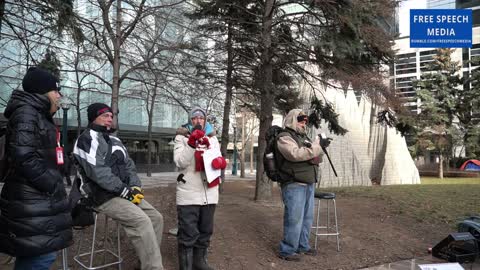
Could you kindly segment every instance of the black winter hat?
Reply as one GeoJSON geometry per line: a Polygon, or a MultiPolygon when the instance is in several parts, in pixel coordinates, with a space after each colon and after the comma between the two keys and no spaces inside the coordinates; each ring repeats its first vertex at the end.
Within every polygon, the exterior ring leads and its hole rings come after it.
{"type": "Polygon", "coordinates": [[[59,81],[53,74],[46,70],[36,67],[30,67],[27,72],[22,81],[22,86],[25,92],[40,94],[44,94],[50,91],[55,90],[60,91],[60,86],[59,81]]]}
{"type": "Polygon", "coordinates": [[[87,109],[87,114],[89,123],[93,122],[97,117],[104,113],[108,112],[113,113],[111,107],[103,103],[94,103],[90,105],[89,105],[87,109]]]}

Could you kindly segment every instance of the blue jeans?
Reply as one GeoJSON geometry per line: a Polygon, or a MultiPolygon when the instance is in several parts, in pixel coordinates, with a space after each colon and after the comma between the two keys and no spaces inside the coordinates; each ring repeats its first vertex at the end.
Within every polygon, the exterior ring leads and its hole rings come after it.
{"type": "Polygon", "coordinates": [[[56,258],[56,253],[58,252],[52,252],[50,253],[49,253],[37,256],[27,257],[16,257],[15,266],[14,265],[14,270],[46,270],[50,269],[51,265],[55,262],[56,258]]]}
{"type": "Polygon", "coordinates": [[[306,184],[292,183],[282,187],[282,197],[284,205],[284,226],[283,239],[280,244],[280,255],[285,256],[304,251],[310,250],[309,237],[310,232],[313,221],[314,205],[314,184],[306,184]]]}

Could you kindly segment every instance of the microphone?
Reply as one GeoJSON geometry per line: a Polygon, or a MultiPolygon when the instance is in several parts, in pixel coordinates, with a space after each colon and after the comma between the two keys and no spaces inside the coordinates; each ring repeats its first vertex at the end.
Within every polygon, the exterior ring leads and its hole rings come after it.
{"type": "Polygon", "coordinates": [[[199,124],[198,124],[194,126],[193,129],[194,130],[202,130],[202,126],[199,124]]]}

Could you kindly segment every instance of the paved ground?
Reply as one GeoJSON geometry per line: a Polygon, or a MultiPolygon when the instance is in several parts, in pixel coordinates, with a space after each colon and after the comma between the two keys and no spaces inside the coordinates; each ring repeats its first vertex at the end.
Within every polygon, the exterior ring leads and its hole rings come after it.
{"type": "MultiPolygon", "coordinates": [[[[146,173],[140,173],[138,174],[142,182],[144,188],[149,188],[166,186],[170,183],[174,183],[179,173],[177,172],[162,172],[160,173],[153,173],[151,177],[147,177],[146,173]]],[[[232,175],[231,171],[226,171],[226,181],[247,180],[255,180],[255,174],[251,174],[247,173],[245,178],[240,178],[239,173],[236,175],[232,175]]],[[[4,183],[0,183],[0,191],[2,188],[4,183]]],[[[67,186],[67,190],[69,189],[67,186]]]]}
{"type": "MultiPolygon", "coordinates": [[[[174,183],[179,173],[177,172],[164,172],[160,173],[153,173],[151,177],[147,177],[146,173],[142,173],[138,174],[142,182],[144,188],[150,188],[155,187],[166,186],[171,183],[174,183]]],[[[236,176],[232,175],[231,171],[226,171],[226,181],[247,180],[255,180],[255,175],[246,173],[246,177],[241,179],[238,173],[236,176]]]]}

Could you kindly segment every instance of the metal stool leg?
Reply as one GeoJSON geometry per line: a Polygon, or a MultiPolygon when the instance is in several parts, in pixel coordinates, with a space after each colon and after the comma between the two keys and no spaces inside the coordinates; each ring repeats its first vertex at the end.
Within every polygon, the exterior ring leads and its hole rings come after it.
{"type": "Polygon", "coordinates": [[[95,214],[95,221],[93,233],[93,237],[92,241],[91,250],[89,266],[91,268],[93,265],[93,261],[95,246],[96,236],[97,224],[98,214],[95,214]]]}
{"type": "Polygon", "coordinates": [[[81,253],[81,241],[80,239],[76,257],[75,255],[73,260],[84,269],[94,270],[99,269],[107,268],[111,266],[118,265],[118,269],[122,270],[121,269],[121,264],[123,260],[120,255],[120,226],[117,221],[117,253],[115,253],[113,241],[113,237],[109,237],[109,225],[108,218],[109,217],[105,216],[105,222],[104,229],[105,229],[103,241],[103,248],[98,248],[98,250],[95,250],[95,244],[97,240],[97,235],[98,215],[99,214],[95,213],[94,222],[92,243],[90,251],[85,253],[81,253]],[[94,266],[94,255],[97,253],[103,253],[103,264],[94,266]],[[108,253],[115,258],[115,261],[108,263],[106,259],[107,253],[108,253]],[[90,260],[87,266],[81,259],[81,258],[85,256],[88,256],[90,260]],[[113,243],[108,243],[111,241],[113,243]],[[109,245],[111,246],[109,249],[109,245]]]}
{"type": "Polygon", "coordinates": [[[326,230],[327,234],[327,242],[328,240],[331,226],[330,219],[330,200],[327,200],[326,205],[327,203],[327,212],[326,210],[327,216],[326,230]]]}
{"type": "Polygon", "coordinates": [[[317,199],[317,211],[316,218],[315,235],[315,243],[314,248],[317,249],[318,236],[318,232],[320,224],[319,225],[320,217],[320,210],[321,206],[320,203],[320,199],[317,199]]]}
{"type": "MultiPolygon", "coordinates": [[[[120,260],[121,256],[121,246],[120,242],[121,244],[120,238],[121,240],[120,235],[120,225],[117,221],[117,252],[119,260],[120,260]]],[[[118,269],[121,270],[122,266],[121,268],[121,263],[118,264],[118,269]]]]}
{"type": "Polygon", "coordinates": [[[63,248],[65,249],[62,249],[62,270],[69,270],[68,265],[68,255],[67,248],[63,248]]]}
{"type": "Polygon", "coordinates": [[[77,250],[75,254],[80,254],[82,243],[84,241],[82,241],[84,238],[85,232],[86,231],[82,230],[80,238],[78,242],[78,245],[77,250]]]}
{"type": "Polygon", "coordinates": [[[333,200],[334,209],[335,223],[336,240],[337,244],[337,252],[341,251],[340,250],[339,239],[339,233],[338,224],[337,213],[336,202],[334,198],[333,200]]]}
{"type": "MultiPolygon", "coordinates": [[[[109,229],[108,224],[108,218],[109,217],[105,216],[105,225],[104,232],[103,245],[103,249],[105,250],[109,249],[108,248],[109,241],[108,236],[109,229]]],[[[106,264],[106,260],[107,254],[106,252],[103,252],[103,264],[106,264]]]]}

